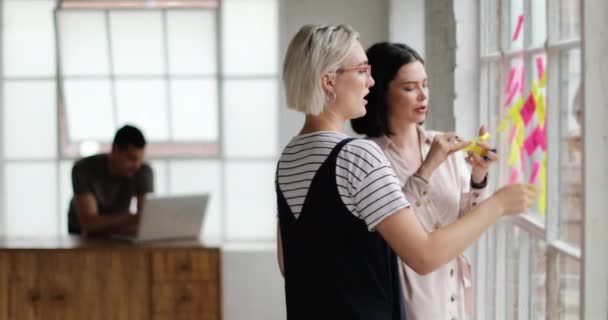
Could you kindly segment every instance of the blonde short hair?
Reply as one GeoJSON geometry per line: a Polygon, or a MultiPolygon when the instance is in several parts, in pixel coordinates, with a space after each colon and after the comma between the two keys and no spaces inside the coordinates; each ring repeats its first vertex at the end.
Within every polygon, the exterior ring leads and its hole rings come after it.
{"type": "Polygon", "coordinates": [[[282,76],[285,89],[288,109],[289,108],[312,115],[318,115],[322,112],[326,99],[326,94],[321,85],[321,76],[326,72],[334,72],[343,64],[359,35],[350,25],[304,25],[297,33],[290,42],[284,59],[282,76]]]}

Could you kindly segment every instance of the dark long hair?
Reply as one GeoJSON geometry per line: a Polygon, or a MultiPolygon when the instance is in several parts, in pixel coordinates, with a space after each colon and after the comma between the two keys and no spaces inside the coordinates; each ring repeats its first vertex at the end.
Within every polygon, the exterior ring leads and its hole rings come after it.
{"type": "Polygon", "coordinates": [[[371,137],[378,137],[384,135],[388,136],[392,134],[388,125],[388,107],[386,102],[390,82],[394,79],[397,73],[402,66],[413,62],[418,61],[424,64],[422,57],[413,49],[405,44],[397,43],[382,42],[373,45],[366,51],[375,84],[370,90],[366,98],[368,102],[366,106],[367,111],[365,116],[351,120],[351,126],[355,132],[371,137]]]}

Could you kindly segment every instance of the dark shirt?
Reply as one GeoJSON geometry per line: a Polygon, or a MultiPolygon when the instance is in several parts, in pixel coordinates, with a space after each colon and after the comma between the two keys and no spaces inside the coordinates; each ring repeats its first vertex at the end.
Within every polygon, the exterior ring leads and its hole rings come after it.
{"type": "Polygon", "coordinates": [[[277,184],[277,196],[283,251],[287,316],[287,320],[322,319],[400,320],[405,318],[405,310],[400,289],[398,267],[396,255],[378,232],[370,232],[363,220],[356,217],[348,210],[341,199],[336,182],[336,159],[339,152],[350,139],[345,139],[337,145],[316,173],[298,218],[294,216],[277,184]]]}
{"type": "MultiPolygon", "coordinates": [[[[108,154],[99,154],[77,160],[72,169],[72,184],[74,195],[92,194],[96,200],[99,214],[102,215],[128,211],[133,197],[153,192],[153,172],[150,166],[144,163],[132,177],[125,177],[115,178],[110,176],[108,163],[109,159],[108,154]]],[[[71,199],[68,215],[68,232],[76,234],[80,233],[80,227],[74,203],[74,199],[71,199]]]]}

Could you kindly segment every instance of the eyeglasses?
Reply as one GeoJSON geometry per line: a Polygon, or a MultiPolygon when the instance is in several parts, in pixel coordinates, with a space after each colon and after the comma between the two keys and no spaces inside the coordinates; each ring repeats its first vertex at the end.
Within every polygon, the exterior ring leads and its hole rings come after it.
{"type": "Polygon", "coordinates": [[[370,77],[371,77],[371,65],[369,64],[365,64],[363,65],[351,67],[342,67],[337,69],[336,72],[338,73],[342,73],[352,71],[362,72],[366,72],[367,76],[370,77]]]}

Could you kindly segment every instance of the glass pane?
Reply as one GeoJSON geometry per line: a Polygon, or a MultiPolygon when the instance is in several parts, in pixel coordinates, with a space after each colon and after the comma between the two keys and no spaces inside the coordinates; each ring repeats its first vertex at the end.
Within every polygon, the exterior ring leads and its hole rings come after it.
{"type": "Polygon", "coordinates": [[[36,237],[53,236],[59,233],[57,210],[57,167],[55,162],[42,162],[38,163],[6,163],[5,181],[6,199],[5,206],[6,235],[13,236],[29,236],[36,237]]]}
{"type": "Polygon", "coordinates": [[[62,72],[64,76],[81,75],[105,75],[109,74],[108,41],[105,14],[102,12],[74,10],[70,11],[58,11],[58,26],[59,34],[62,72]]]}
{"type": "Polygon", "coordinates": [[[59,198],[59,230],[60,234],[68,234],[68,230],[67,225],[68,221],[67,216],[71,199],[72,199],[73,193],[71,179],[71,172],[74,161],[71,160],[67,161],[61,161],[59,164],[59,178],[58,176],[60,193],[59,198]]]}
{"type": "Polygon", "coordinates": [[[225,137],[225,152],[228,157],[268,157],[277,155],[277,108],[277,80],[227,80],[223,88],[224,108],[223,122],[225,137]]]}
{"type": "Polygon", "coordinates": [[[148,141],[165,141],[169,138],[168,117],[168,112],[166,92],[166,85],[164,80],[116,80],[116,92],[118,119],[118,126],[128,123],[132,123],[140,128],[148,141]]]}
{"type": "Polygon", "coordinates": [[[561,39],[580,38],[580,0],[560,0],[559,2],[560,10],[559,8],[560,16],[559,31],[561,39]]]}
{"type": "Polygon", "coordinates": [[[519,50],[523,49],[524,39],[524,5],[523,0],[509,0],[508,23],[508,29],[509,31],[507,39],[509,45],[505,46],[511,50],[519,50]]]}
{"type": "Polygon", "coordinates": [[[170,84],[171,86],[172,138],[176,141],[217,141],[219,133],[218,124],[219,120],[218,115],[218,93],[217,82],[214,78],[213,80],[171,80],[170,84]]]}
{"type": "Polygon", "coordinates": [[[169,195],[168,184],[169,184],[168,177],[168,160],[153,160],[151,161],[147,160],[146,162],[152,167],[154,178],[154,195],[169,195]]]}
{"type": "Polygon", "coordinates": [[[561,169],[560,198],[560,219],[559,238],[580,247],[582,238],[582,217],[583,203],[582,180],[582,136],[581,132],[583,105],[580,91],[581,77],[581,58],[580,49],[573,49],[562,53],[560,57],[560,122],[561,130],[560,143],[561,147],[560,164],[561,169]]]}
{"type": "Polygon", "coordinates": [[[532,47],[538,47],[543,46],[545,41],[547,37],[546,26],[547,23],[546,18],[546,0],[535,0],[530,2],[531,8],[531,31],[530,33],[532,38],[530,43],[532,47]]]}
{"type": "Polygon", "coordinates": [[[274,182],[276,162],[257,162],[253,163],[239,162],[227,162],[226,167],[226,188],[227,240],[270,240],[275,239],[276,235],[277,214],[274,182]]]}
{"type": "Polygon", "coordinates": [[[546,245],[544,241],[535,239],[530,239],[531,243],[530,258],[529,260],[531,264],[531,273],[529,277],[530,293],[529,291],[530,303],[530,315],[529,319],[546,319],[546,272],[547,268],[546,251],[546,245]]]}
{"type": "Polygon", "coordinates": [[[57,153],[57,134],[56,97],[54,81],[4,81],[4,108],[3,125],[4,149],[5,157],[10,159],[55,158],[57,153]]]}
{"type": "Polygon", "coordinates": [[[211,242],[215,242],[222,237],[223,233],[222,227],[223,205],[223,185],[222,166],[219,161],[183,161],[171,160],[169,166],[169,190],[171,194],[184,194],[199,193],[203,192],[211,194],[208,210],[203,224],[202,237],[203,241],[211,242]]]}
{"type": "Polygon", "coordinates": [[[53,14],[54,1],[50,0],[39,1],[5,0],[3,4],[3,19],[2,24],[3,46],[3,71],[5,76],[55,76],[55,44],[53,14]]]}
{"type": "Polygon", "coordinates": [[[216,21],[214,11],[181,11],[167,11],[167,19],[169,70],[170,74],[214,74],[217,72],[216,21]]]}
{"type": "Polygon", "coordinates": [[[486,1],[481,1],[480,4],[482,6],[482,10],[483,14],[481,18],[482,18],[483,24],[481,30],[482,36],[482,53],[488,54],[499,50],[499,34],[500,12],[498,9],[498,0],[490,0],[486,1]]]}
{"type": "Polygon", "coordinates": [[[559,288],[559,320],[573,320],[580,319],[580,295],[581,273],[581,267],[580,262],[570,257],[561,255],[559,258],[559,271],[558,269],[559,280],[558,284],[559,288]]]}
{"type": "Polygon", "coordinates": [[[64,80],[64,95],[68,134],[70,141],[77,142],[88,140],[111,141],[114,133],[115,123],[115,116],[109,79],[103,80],[64,80]]]}
{"type": "Polygon", "coordinates": [[[276,0],[222,0],[223,55],[222,59],[224,72],[229,75],[273,75],[277,73],[278,59],[278,9],[276,0]]]}
{"type": "Polygon", "coordinates": [[[162,25],[161,11],[112,11],[110,15],[111,42],[113,66],[115,74],[120,75],[139,75],[162,74],[165,72],[163,39],[164,31],[162,25]]]}

